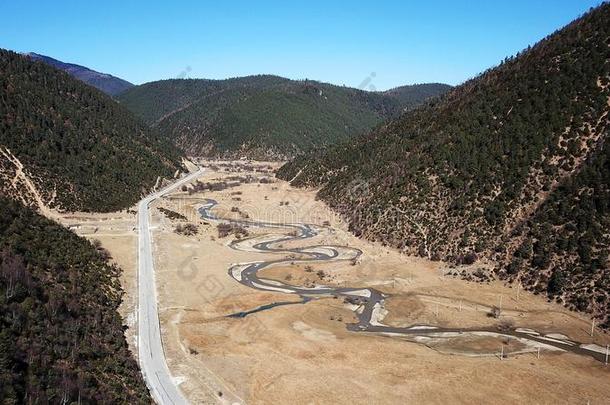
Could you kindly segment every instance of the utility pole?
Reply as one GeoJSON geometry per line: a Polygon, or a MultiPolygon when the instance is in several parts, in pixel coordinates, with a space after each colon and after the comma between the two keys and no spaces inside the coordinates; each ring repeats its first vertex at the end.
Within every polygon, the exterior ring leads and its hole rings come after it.
{"type": "Polygon", "coordinates": [[[538,346],[537,351],[537,359],[541,358],[540,357],[540,346],[538,346]]]}
{"type": "Polygon", "coordinates": [[[502,344],[501,349],[501,353],[500,360],[503,360],[504,356],[504,349],[502,344]]]}
{"type": "Polygon", "coordinates": [[[459,312],[461,312],[462,308],[462,300],[459,300],[459,312]]]}
{"type": "Polygon", "coordinates": [[[592,322],[591,329],[591,333],[590,334],[592,338],[594,334],[595,324],[595,319],[593,319],[592,322]]]}
{"type": "Polygon", "coordinates": [[[607,344],[606,348],[605,361],[605,365],[608,365],[608,361],[610,348],[610,345],[607,344]]]}

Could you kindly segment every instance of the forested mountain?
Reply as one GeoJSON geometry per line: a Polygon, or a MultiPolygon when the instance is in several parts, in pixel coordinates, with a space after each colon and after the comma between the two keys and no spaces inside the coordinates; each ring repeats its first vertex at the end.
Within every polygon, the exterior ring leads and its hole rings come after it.
{"type": "Polygon", "coordinates": [[[107,264],[106,257],[86,240],[14,201],[0,195],[0,404],[41,403],[150,403],[150,397],[137,365],[128,349],[120,316],[117,311],[122,293],[118,278],[119,268],[107,264]]]}
{"type": "Polygon", "coordinates": [[[280,168],[279,176],[301,186],[322,186],[319,196],[347,218],[354,233],[432,258],[467,263],[490,258],[499,277],[520,282],[531,291],[546,294],[572,308],[593,313],[606,327],[610,327],[610,271],[608,257],[610,242],[610,153],[608,115],[610,100],[610,6],[606,3],[533,46],[424,106],[411,111],[351,143],[338,145],[325,154],[301,157],[280,168]]]}
{"type": "Polygon", "coordinates": [[[435,85],[426,91],[418,86],[406,87],[389,94],[365,91],[307,80],[295,81],[275,76],[263,75],[223,80],[168,80],[150,83],[135,87],[120,95],[119,100],[135,113],[168,135],[190,155],[245,156],[256,158],[282,158],[329,145],[366,131],[388,118],[396,116],[406,107],[412,107],[432,95],[442,93],[446,88],[435,85]]]}
{"type": "Polygon", "coordinates": [[[171,177],[180,167],[180,153],[168,140],[147,126],[108,96],[57,69],[10,51],[0,50],[0,192],[21,200],[30,206],[41,202],[48,206],[68,210],[109,211],[124,208],[136,202],[143,192],[154,186],[158,176],[171,177]]]}
{"type": "Polygon", "coordinates": [[[43,62],[61,70],[65,71],[74,77],[96,88],[109,95],[114,96],[134,86],[132,83],[105,73],[101,73],[80,65],[63,62],[47,56],[30,52],[25,55],[34,60],[43,62]]]}
{"type": "Polygon", "coordinates": [[[383,92],[381,93],[396,98],[399,102],[402,108],[408,110],[418,106],[424,101],[431,98],[439,96],[451,90],[452,86],[446,84],[436,83],[426,83],[424,84],[418,84],[401,86],[383,92]]]}
{"type": "Polygon", "coordinates": [[[199,98],[222,93],[223,90],[238,88],[262,88],[275,86],[285,83],[288,79],[270,75],[262,75],[222,80],[194,79],[170,79],[151,82],[136,86],[118,97],[119,101],[150,125],[154,125],[173,113],[189,106],[199,98]]]}
{"type": "Polygon", "coordinates": [[[108,96],[74,78],[67,73],[13,52],[0,49],[0,403],[150,403],[150,396],[125,340],[123,323],[117,311],[122,293],[118,278],[121,269],[107,263],[109,258],[104,250],[34,212],[33,208],[57,208],[67,210],[110,211],[129,207],[157,183],[159,176],[170,178],[181,168],[181,155],[171,142],[150,128],[108,96]]]}

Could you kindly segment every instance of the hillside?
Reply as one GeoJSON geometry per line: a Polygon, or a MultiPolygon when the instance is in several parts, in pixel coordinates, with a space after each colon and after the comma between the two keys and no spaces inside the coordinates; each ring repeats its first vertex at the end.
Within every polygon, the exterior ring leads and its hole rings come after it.
{"type": "Polygon", "coordinates": [[[80,65],[63,62],[50,57],[30,52],[31,53],[24,54],[33,60],[43,62],[58,69],[63,70],[71,75],[87,84],[92,86],[111,96],[115,96],[124,91],[134,86],[132,83],[105,73],[101,73],[80,65]]]}
{"type": "Polygon", "coordinates": [[[300,186],[322,186],[318,196],[347,218],[355,234],[401,248],[407,252],[462,264],[491,262],[498,277],[520,282],[531,291],[548,295],[571,308],[592,313],[606,328],[610,327],[610,284],[608,254],[610,243],[610,164],[608,114],[610,102],[610,5],[604,4],[544,40],[422,107],[409,112],[353,142],[339,145],[322,155],[311,155],[291,161],[278,172],[278,176],[300,186]]]}
{"type": "Polygon", "coordinates": [[[73,78],[68,74],[10,51],[0,50],[0,163],[0,193],[18,199],[31,206],[43,204],[63,210],[107,211],[125,208],[138,201],[143,192],[154,186],[159,176],[171,178],[180,167],[180,154],[167,139],[148,127],[109,97],[73,78]]]}
{"type": "Polygon", "coordinates": [[[136,86],[117,97],[120,102],[150,125],[154,125],[171,114],[187,107],[201,97],[209,97],[229,89],[250,88],[262,88],[275,86],[288,82],[288,79],[269,75],[261,75],[239,78],[235,78],[223,80],[193,79],[170,79],[151,82],[136,86]]]}
{"type": "Polygon", "coordinates": [[[277,159],[333,144],[370,129],[387,119],[398,115],[404,107],[410,107],[437,93],[442,92],[445,88],[436,86],[428,91],[406,87],[390,95],[331,85],[314,81],[295,81],[275,76],[262,75],[222,80],[169,80],[145,84],[131,89],[122,94],[119,99],[124,105],[169,136],[190,155],[265,158],[277,159]]]}
{"type": "Polygon", "coordinates": [[[103,250],[99,251],[89,242],[16,202],[0,196],[0,404],[30,403],[101,403],[150,403],[148,391],[136,363],[128,349],[121,319],[117,311],[122,293],[118,278],[120,270],[116,266],[108,265],[103,250]]]}
{"type": "Polygon", "coordinates": [[[396,98],[403,109],[408,110],[416,107],[422,103],[422,101],[435,97],[437,97],[451,90],[452,86],[446,84],[436,83],[426,83],[424,84],[418,84],[401,86],[382,92],[382,94],[396,98]]]}

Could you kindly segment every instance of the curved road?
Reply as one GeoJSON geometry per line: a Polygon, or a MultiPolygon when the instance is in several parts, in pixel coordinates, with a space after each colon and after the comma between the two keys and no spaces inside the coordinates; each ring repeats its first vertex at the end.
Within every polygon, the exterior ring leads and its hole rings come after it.
{"type": "Polygon", "coordinates": [[[138,324],[138,345],[139,361],[142,373],[153,398],[159,404],[184,404],[188,403],[174,382],[167,366],[161,337],[156,294],[151,238],[149,223],[149,204],[156,199],[195,179],[202,174],[203,169],[199,169],[169,186],[141,200],[138,206],[138,324]]]}
{"type": "MultiPolygon", "coordinates": [[[[272,252],[296,255],[301,258],[292,258],[237,264],[228,269],[229,275],[241,284],[258,290],[294,294],[300,296],[303,303],[319,298],[332,296],[341,297],[358,306],[357,317],[359,322],[346,325],[349,331],[362,332],[395,337],[413,337],[444,338],[468,334],[483,336],[512,337],[531,346],[549,349],[557,349],[591,357],[601,362],[605,362],[605,348],[589,346],[553,335],[544,335],[530,329],[509,327],[500,331],[495,327],[481,328],[445,328],[432,325],[412,325],[408,327],[393,327],[382,324],[378,315],[383,307],[384,301],[389,296],[373,288],[347,288],[323,286],[309,288],[293,285],[275,280],[259,278],[257,273],[263,268],[284,263],[320,261],[353,260],[358,258],[363,252],[354,248],[332,245],[316,245],[294,248],[282,248],[277,244],[289,241],[307,239],[316,236],[323,227],[309,224],[284,224],[227,219],[216,217],[211,211],[217,202],[208,198],[199,210],[202,217],[206,220],[246,226],[293,230],[288,234],[264,235],[233,241],[229,246],[237,250],[256,252],[272,252]]],[[[275,306],[292,304],[295,302],[276,302],[252,310],[229,315],[233,317],[243,317],[255,312],[271,308],[275,306]]]]}

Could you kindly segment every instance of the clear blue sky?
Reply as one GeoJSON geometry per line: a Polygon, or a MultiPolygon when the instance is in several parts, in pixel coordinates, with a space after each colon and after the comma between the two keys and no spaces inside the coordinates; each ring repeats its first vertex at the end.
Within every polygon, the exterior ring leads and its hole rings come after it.
{"type": "Polygon", "coordinates": [[[222,78],[261,73],[269,73],[297,79],[308,78],[357,87],[374,72],[370,85],[380,90],[404,84],[430,82],[460,83],[553,32],[600,2],[581,0],[568,0],[392,1],[272,1],[265,2],[231,1],[99,1],[48,1],[0,0],[0,47],[22,52],[32,51],[113,74],[135,83],[182,76],[198,78],[222,78]]]}

